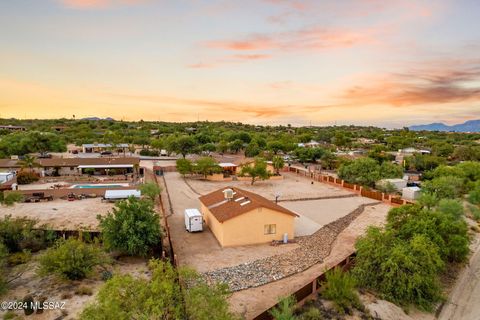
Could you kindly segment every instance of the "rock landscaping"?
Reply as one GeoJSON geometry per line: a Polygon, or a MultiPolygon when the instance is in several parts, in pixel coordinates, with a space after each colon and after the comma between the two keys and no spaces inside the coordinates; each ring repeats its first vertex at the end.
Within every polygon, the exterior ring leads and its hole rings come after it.
{"type": "Polygon", "coordinates": [[[286,277],[305,270],[315,264],[320,263],[329,255],[333,244],[338,234],[346,228],[364,211],[365,207],[376,205],[381,202],[375,202],[373,203],[363,204],[345,216],[331,223],[326,225],[310,236],[296,238],[300,247],[285,253],[249,262],[204,273],[203,275],[208,282],[223,282],[229,285],[231,291],[237,291],[253,287],[257,287],[286,277]]]}

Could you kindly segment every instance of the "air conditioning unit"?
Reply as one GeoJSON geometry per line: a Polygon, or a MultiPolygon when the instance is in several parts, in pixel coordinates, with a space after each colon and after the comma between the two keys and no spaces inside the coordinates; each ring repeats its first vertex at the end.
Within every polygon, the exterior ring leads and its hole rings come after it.
{"type": "Polygon", "coordinates": [[[223,191],[225,199],[230,201],[231,200],[233,199],[234,195],[234,193],[232,189],[229,188],[224,190],[223,191]]]}

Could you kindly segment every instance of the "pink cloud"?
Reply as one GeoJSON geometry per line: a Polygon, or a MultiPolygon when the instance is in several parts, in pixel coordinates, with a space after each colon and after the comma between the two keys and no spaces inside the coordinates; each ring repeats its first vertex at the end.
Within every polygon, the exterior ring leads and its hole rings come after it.
{"type": "Polygon", "coordinates": [[[376,42],[375,38],[378,36],[378,32],[373,29],[356,30],[313,27],[293,31],[259,35],[257,34],[248,36],[243,39],[231,39],[211,41],[204,44],[210,48],[221,49],[231,51],[244,51],[275,50],[287,51],[296,50],[321,50],[350,47],[358,45],[370,44],[376,42]]]}
{"type": "Polygon", "coordinates": [[[133,5],[145,2],[148,0],[59,0],[60,3],[67,7],[78,9],[99,9],[108,7],[116,5],[133,5]]]}

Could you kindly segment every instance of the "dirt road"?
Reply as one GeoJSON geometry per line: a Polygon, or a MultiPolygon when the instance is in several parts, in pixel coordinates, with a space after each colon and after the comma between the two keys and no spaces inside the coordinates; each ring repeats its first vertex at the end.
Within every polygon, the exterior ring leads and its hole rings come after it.
{"type": "Polygon", "coordinates": [[[476,320],[480,319],[480,239],[480,235],[476,234],[475,238],[471,245],[472,253],[468,264],[460,274],[457,281],[446,302],[438,318],[440,320],[476,320]]]}

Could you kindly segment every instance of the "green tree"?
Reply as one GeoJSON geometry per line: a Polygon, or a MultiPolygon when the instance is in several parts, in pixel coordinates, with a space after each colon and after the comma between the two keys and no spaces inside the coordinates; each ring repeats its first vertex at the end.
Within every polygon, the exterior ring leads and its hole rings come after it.
{"type": "Polygon", "coordinates": [[[193,172],[193,165],[191,161],[187,159],[185,159],[181,158],[183,159],[178,159],[176,162],[176,168],[179,173],[180,173],[184,178],[186,174],[189,174],[193,172]]]}
{"type": "Polygon", "coordinates": [[[277,141],[276,140],[268,142],[267,147],[267,149],[272,151],[275,155],[277,155],[279,151],[285,151],[285,147],[283,143],[281,141],[277,141]]]}
{"type": "Polygon", "coordinates": [[[252,140],[247,146],[245,149],[245,156],[248,157],[255,157],[259,155],[261,151],[261,150],[256,141],[254,140],[252,140]]]}
{"type": "Polygon", "coordinates": [[[356,244],[357,255],[353,274],[357,280],[359,285],[377,291],[383,298],[402,305],[414,304],[424,309],[430,310],[433,304],[441,299],[438,275],[444,265],[436,245],[432,243],[423,235],[416,235],[407,241],[402,241],[395,238],[392,232],[381,230],[375,227],[370,227],[365,235],[358,240],[356,244]]]}
{"type": "Polygon", "coordinates": [[[245,142],[239,139],[237,139],[229,143],[229,148],[232,153],[238,153],[243,147],[244,143],[245,142]]]}
{"type": "Polygon", "coordinates": [[[217,146],[217,151],[222,154],[227,152],[229,148],[228,142],[227,142],[223,140],[219,142],[217,146]]]}
{"type": "Polygon", "coordinates": [[[340,178],[350,183],[360,184],[361,185],[373,187],[376,181],[380,180],[382,177],[380,173],[380,167],[378,163],[374,160],[369,158],[361,158],[351,162],[347,164],[342,164],[338,170],[338,174],[340,178]]]}
{"type": "Polygon", "coordinates": [[[278,156],[274,156],[272,159],[272,163],[274,168],[276,172],[276,175],[280,175],[280,169],[284,169],[283,168],[285,164],[285,162],[283,158],[284,157],[278,156]]]}
{"type": "Polygon", "coordinates": [[[56,274],[64,278],[71,280],[78,280],[89,276],[95,267],[105,265],[109,260],[102,250],[97,245],[87,244],[79,240],[70,237],[68,240],[61,239],[57,241],[54,247],[48,248],[46,252],[39,258],[40,267],[39,272],[41,275],[46,274],[56,274]]]}
{"type": "Polygon", "coordinates": [[[150,252],[152,248],[160,244],[162,233],[158,214],[154,211],[152,202],[138,199],[131,197],[129,199],[122,201],[116,203],[112,211],[103,217],[98,214],[97,218],[100,222],[100,226],[105,247],[111,250],[117,250],[130,255],[136,255],[145,256],[150,252]]]}
{"type": "Polygon", "coordinates": [[[182,136],[178,138],[174,141],[173,147],[173,151],[178,154],[181,154],[183,158],[185,158],[187,154],[193,153],[194,150],[196,146],[196,143],[193,137],[187,136],[182,136]]]}
{"type": "Polygon", "coordinates": [[[266,161],[262,158],[256,158],[254,161],[253,165],[249,164],[243,166],[241,170],[241,175],[246,175],[250,176],[251,180],[251,185],[252,185],[259,179],[264,180],[268,179],[270,175],[267,169],[267,165],[266,161]]]}
{"type": "Polygon", "coordinates": [[[156,183],[152,182],[148,183],[146,183],[139,186],[139,190],[140,190],[142,195],[146,196],[147,198],[153,202],[155,202],[156,197],[160,194],[162,190],[156,183]]]}
{"type": "Polygon", "coordinates": [[[422,185],[422,192],[432,193],[436,194],[438,198],[448,198],[452,199],[460,197],[462,195],[464,187],[464,180],[461,178],[453,176],[440,176],[442,177],[435,178],[429,181],[425,181],[422,185]]]}
{"type": "Polygon", "coordinates": [[[194,169],[196,172],[203,175],[206,180],[207,176],[212,174],[221,172],[221,168],[218,164],[213,158],[209,157],[204,157],[199,159],[195,162],[194,169]]]}

